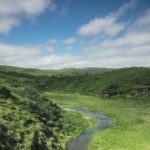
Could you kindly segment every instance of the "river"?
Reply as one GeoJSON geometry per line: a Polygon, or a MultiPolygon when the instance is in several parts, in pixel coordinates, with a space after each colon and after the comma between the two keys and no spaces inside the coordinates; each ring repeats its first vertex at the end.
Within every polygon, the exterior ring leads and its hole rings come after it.
{"type": "Polygon", "coordinates": [[[74,108],[74,110],[81,113],[85,116],[93,118],[96,120],[96,126],[92,128],[89,129],[77,137],[70,140],[66,143],[66,150],[88,150],[88,147],[92,139],[92,136],[95,131],[98,131],[106,129],[112,127],[112,122],[110,118],[102,114],[97,113],[93,112],[92,112],[88,109],[79,107],[75,107],[77,108],[74,108]]]}

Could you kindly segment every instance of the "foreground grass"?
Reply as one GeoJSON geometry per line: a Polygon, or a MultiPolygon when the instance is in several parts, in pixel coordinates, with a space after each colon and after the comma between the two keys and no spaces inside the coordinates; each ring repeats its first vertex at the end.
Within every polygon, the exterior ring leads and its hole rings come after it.
{"type": "Polygon", "coordinates": [[[96,97],[88,96],[82,96],[78,94],[65,94],[49,93],[45,93],[46,95],[59,104],[63,105],[76,106],[86,107],[90,109],[92,111],[105,114],[111,117],[114,123],[114,127],[110,129],[108,129],[102,132],[97,132],[93,135],[93,139],[91,145],[89,146],[89,150],[148,150],[150,149],[150,145],[149,141],[150,137],[150,132],[149,128],[150,122],[150,102],[146,101],[131,100],[118,98],[119,99],[104,100],[96,97]]]}
{"type": "Polygon", "coordinates": [[[0,149],[3,150],[8,149],[12,150],[16,148],[17,149],[30,149],[32,142],[33,135],[34,133],[34,129],[41,129],[42,125],[36,117],[36,116],[32,114],[26,110],[21,108],[13,103],[12,103],[11,99],[8,99],[7,101],[4,99],[0,99],[0,140],[0,149]]]}
{"type": "MultiPolygon", "coordinates": [[[[57,131],[57,132],[51,133],[50,137],[46,139],[48,149],[44,148],[42,149],[46,150],[50,149],[61,150],[65,150],[65,145],[68,140],[70,140],[70,138],[78,136],[89,128],[94,125],[94,120],[85,118],[83,115],[77,112],[70,110],[63,110],[61,111],[62,117],[57,121],[55,121],[55,126],[51,127],[48,128],[48,126],[44,125],[43,122],[38,119],[37,114],[31,113],[29,109],[23,107],[23,105],[15,104],[11,98],[7,99],[4,99],[0,98],[0,150],[7,150],[5,149],[12,150],[23,150],[21,149],[29,150],[29,149],[33,150],[37,150],[37,147],[31,149],[31,145],[33,145],[35,128],[40,134],[45,135],[42,129],[46,128],[44,131],[48,132],[51,131],[57,131]],[[60,145],[62,147],[58,148],[59,147],[52,148],[51,143],[52,140],[53,142],[55,137],[59,140],[56,144],[60,145]],[[57,125],[59,125],[59,131],[58,133],[58,128],[57,125]]],[[[55,111],[56,115],[57,114],[59,113],[55,111]]],[[[35,141],[38,141],[37,137],[35,141]]],[[[51,109],[50,106],[49,109],[51,109]]]]}

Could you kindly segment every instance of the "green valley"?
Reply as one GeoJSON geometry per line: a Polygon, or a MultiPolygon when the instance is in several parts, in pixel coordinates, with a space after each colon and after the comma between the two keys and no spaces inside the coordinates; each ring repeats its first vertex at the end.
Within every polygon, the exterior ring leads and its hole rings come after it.
{"type": "Polygon", "coordinates": [[[83,114],[75,111],[68,111],[62,108],[64,106],[69,108],[77,107],[75,106],[86,108],[93,112],[104,114],[110,117],[113,123],[113,127],[102,131],[97,131],[92,135],[92,139],[88,146],[88,150],[149,150],[150,146],[149,142],[150,136],[150,132],[149,128],[150,122],[150,68],[139,67],[116,69],[93,68],[75,69],[49,70],[28,69],[4,66],[0,66],[0,149],[5,150],[23,150],[21,149],[30,150],[60,150],[65,149],[66,143],[73,137],[77,137],[85,131],[95,126],[95,120],[91,118],[87,119],[83,114]]]}

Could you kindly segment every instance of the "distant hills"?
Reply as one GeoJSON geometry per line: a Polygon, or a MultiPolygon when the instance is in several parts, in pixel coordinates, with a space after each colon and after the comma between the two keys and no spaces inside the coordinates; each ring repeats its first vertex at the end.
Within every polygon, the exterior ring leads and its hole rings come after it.
{"type": "Polygon", "coordinates": [[[138,67],[127,68],[117,69],[93,68],[87,68],[79,69],[71,68],[69,69],[67,68],[59,70],[48,70],[30,69],[13,67],[5,66],[0,66],[0,79],[4,81],[4,80],[8,82],[9,79],[9,85],[11,82],[11,87],[18,86],[25,84],[27,87],[30,82],[30,86],[36,87],[39,90],[43,91],[62,92],[77,92],[82,94],[93,95],[99,95],[105,97],[116,96],[139,97],[149,95],[150,87],[150,68],[138,67]]]}
{"type": "Polygon", "coordinates": [[[55,75],[74,75],[87,74],[91,74],[100,73],[107,72],[115,69],[105,68],[65,68],[58,70],[43,70],[37,69],[21,68],[17,67],[7,66],[0,65],[0,71],[4,71],[5,69],[5,72],[12,72],[23,73],[35,75],[46,75],[50,76],[55,75]]]}

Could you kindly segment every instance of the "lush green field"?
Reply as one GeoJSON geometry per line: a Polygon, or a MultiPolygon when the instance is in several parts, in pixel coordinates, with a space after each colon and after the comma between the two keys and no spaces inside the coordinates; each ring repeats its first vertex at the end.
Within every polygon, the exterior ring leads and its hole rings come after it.
{"type": "Polygon", "coordinates": [[[140,101],[117,98],[119,99],[103,99],[95,97],[89,96],[85,96],[77,94],[67,94],[49,93],[45,93],[46,95],[59,104],[63,105],[87,107],[88,108],[92,111],[108,115],[112,118],[114,124],[113,128],[108,129],[102,132],[96,132],[93,136],[93,140],[89,148],[89,150],[149,150],[150,148],[150,128],[149,130],[150,122],[150,102],[148,101],[140,101]]]}

